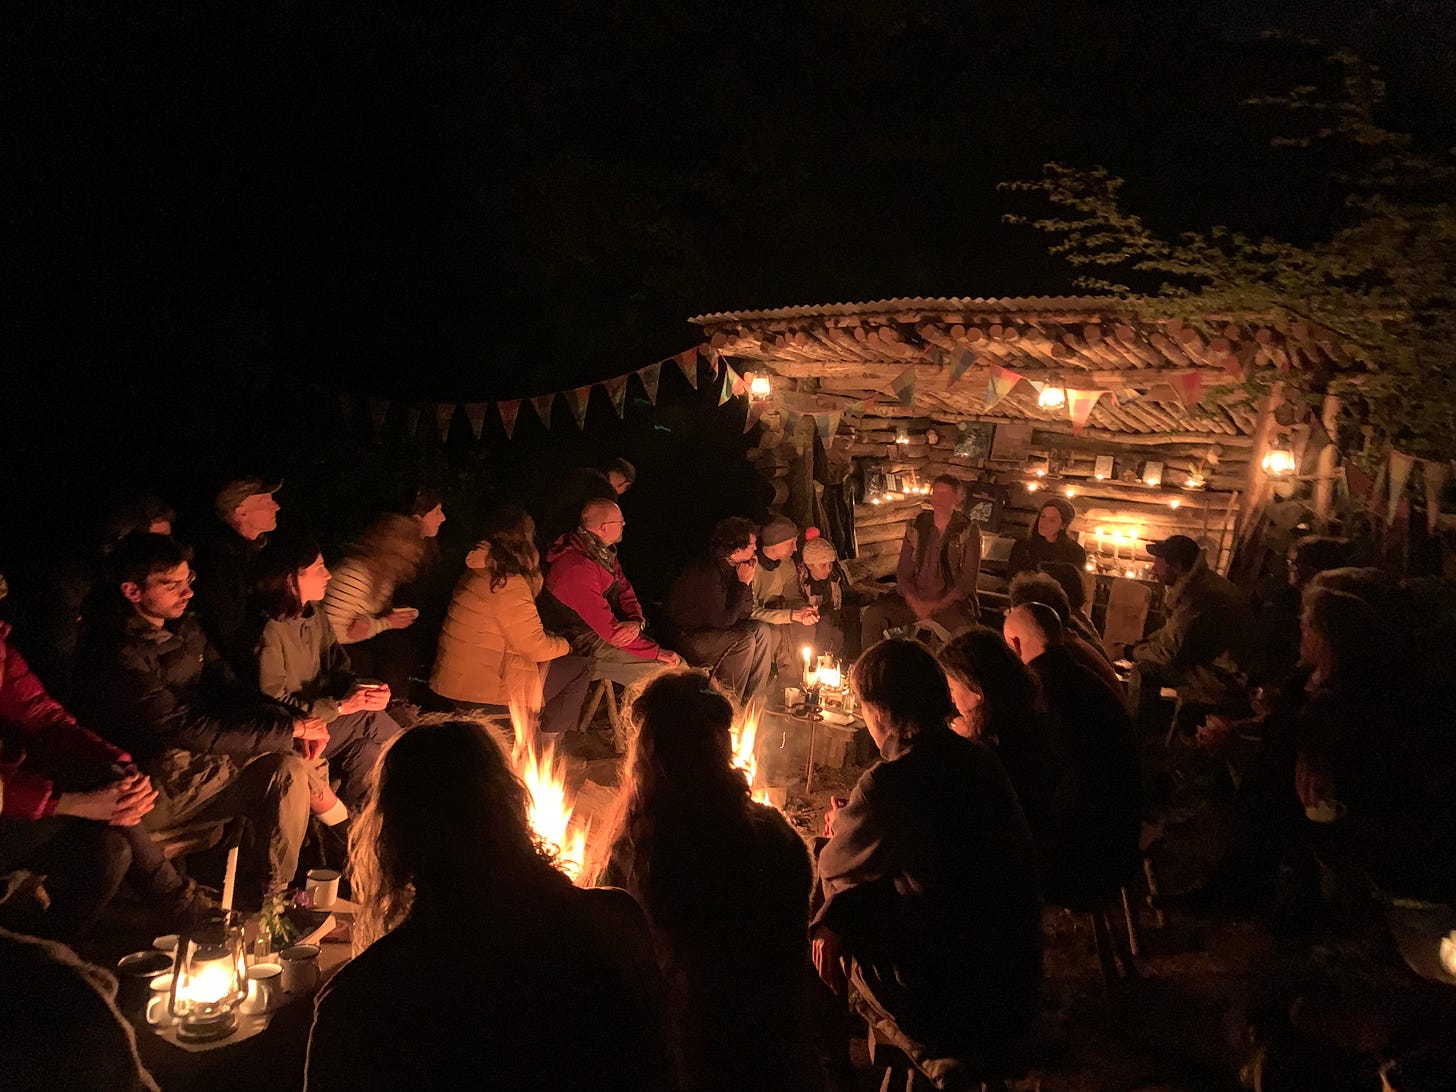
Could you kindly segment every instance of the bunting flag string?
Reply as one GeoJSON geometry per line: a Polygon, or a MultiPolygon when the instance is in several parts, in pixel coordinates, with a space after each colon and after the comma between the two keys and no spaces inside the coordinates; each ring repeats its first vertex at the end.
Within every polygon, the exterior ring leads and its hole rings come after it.
{"type": "Polygon", "coordinates": [[[946,351],[942,348],[938,346],[926,346],[922,351],[932,365],[938,368],[944,365],[946,361],[946,351]]]}
{"type": "Polygon", "coordinates": [[[733,385],[732,378],[734,373],[730,365],[724,375],[717,405],[721,406],[728,402],[733,393],[733,385]]]}
{"type": "Polygon", "coordinates": [[[551,411],[554,400],[556,396],[556,391],[529,398],[530,403],[545,427],[550,429],[551,411]]]}
{"type": "Polygon", "coordinates": [[[566,400],[579,429],[584,429],[584,422],[589,402],[592,385],[588,384],[562,393],[566,400]]]}
{"type": "Polygon", "coordinates": [[[891,381],[892,389],[902,407],[909,407],[913,405],[915,397],[917,369],[915,365],[912,365],[891,381]]]}
{"type": "Polygon", "coordinates": [[[731,365],[727,367],[727,373],[732,381],[732,392],[734,396],[740,396],[748,394],[750,387],[749,381],[745,377],[734,370],[731,365]]]}
{"type": "Polygon", "coordinates": [[[697,367],[698,349],[695,347],[678,354],[673,358],[677,363],[684,376],[694,389],[698,389],[697,367]]]}
{"type": "Polygon", "coordinates": [[[990,369],[984,407],[986,411],[1009,395],[1023,378],[1020,374],[1012,370],[993,364],[990,369]]]}
{"type": "Polygon", "coordinates": [[[1094,407],[1105,391],[1099,389],[1093,390],[1066,388],[1066,405],[1074,436],[1079,436],[1086,424],[1094,407]]]}
{"type": "Polygon", "coordinates": [[[639,369],[636,373],[643,386],[650,404],[655,406],[656,402],[661,371],[661,361],[639,369]]]}
{"type": "Polygon", "coordinates": [[[951,384],[956,383],[972,365],[973,361],[972,354],[966,349],[962,347],[957,347],[952,354],[951,358],[950,379],[951,384]]]}
{"type": "Polygon", "coordinates": [[[488,402],[466,403],[464,407],[472,433],[478,441],[481,437],[486,414],[489,406],[488,402]]]}
{"type": "Polygon", "coordinates": [[[842,414],[838,411],[826,411],[813,414],[819,436],[826,449],[832,446],[833,439],[837,432],[842,414]]]}
{"type": "Polygon", "coordinates": [[[1196,369],[1170,376],[1169,380],[1173,387],[1175,394],[1185,409],[1191,409],[1197,406],[1201,398],[1202,380],[1202,373],[1196,369]]]}
{"type": "Polygon", "coordinates": [[[743,433],[746,434],[758,423],[762,415],[763,411],[762,403],[756,403],[750,402],[748,408],[745,421],[743,428],[743,433]]]}
{"type": "Polygon", "coordinates": [[[516,399],[514,400],[505,400],[497,402],[497,407],[503,427],[508,439],[512,439],[522,400],[516,399]]]}
{"type": "Polygon", "coordinates": [[[442,444],[447,443],[449,433],[455,410],[454,404],[439,403],[435,405],[434,409],[437,432],[442,444]]]}
{"type": "Polygon", "coordinates": [[[1394,522],[1399,504],[1402,499],[1412,469],[1416,461],[1414,457],[1392,450],[1389,461],[1389,491],[1387,503],[1386,518],[1387,525],[1394,522]]]}
{"type": "Polygon", "coordinates": [[[628,375],[623,375],[604,380],[602,385],[606,391],[619,419],[624,418],[625,412],[625,404],[628,379],[628,375]]]}
{"type": "Polygon", "coordinates": [[[1440,514],[1440,501],[1441,495],[1450,474],[1450,463],[1425,460],[1422,464],[1422,472],[1425,491],[1427,525],[1428,533],[1435,535],[1440,514]]]}

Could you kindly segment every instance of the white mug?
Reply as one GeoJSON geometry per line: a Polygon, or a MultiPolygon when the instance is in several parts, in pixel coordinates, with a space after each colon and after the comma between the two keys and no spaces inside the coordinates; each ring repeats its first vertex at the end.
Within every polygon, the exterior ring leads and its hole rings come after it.
{"type": "Polygon", "coordinates": [[[786,687],[784,693],[785,707],[791,709],[795,706],[803,703],[803,693],[801,689],[796,687],[786,687]]]}
{"type": "Polygon", "coordinates": [[[277,1002],[277,994],[281,984],[280,977],[284,970],[278,963],[257,963],[247,969],[248,982],[246,997],[240,1006],[240,1012],[251,1015],[262,1014],[271,1010],[277,1002]]]}
{"type": "Polygon", "coordinates": [[[338,897],[340,872],[330,869],[310,869],[306,877],[306,890],[310,906],[315,909],[328,909],[333,907],[338,897]]]}
{"type": "Polygon", "coordinates": [[[172,1027],[179,1021],[170,1012],[171,992],[173,977],[171,973],[156,976],[150,983],[150,994],[145,1011],[145,1019],[148,1024],[155,1027],[172,1027]]]}
{"type": "Polygon", "coordinates": [[[284,990],[291,994],[309,992],[317,986],[320,980],[320,972],[318,964],[319,949],[317,945],[301,944],[284,949],[280,954],[282,970],[281,982],[284,990]]]}

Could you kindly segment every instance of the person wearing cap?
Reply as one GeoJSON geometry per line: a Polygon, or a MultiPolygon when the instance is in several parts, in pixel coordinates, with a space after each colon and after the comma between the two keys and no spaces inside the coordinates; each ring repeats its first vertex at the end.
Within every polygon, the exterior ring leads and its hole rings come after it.
{"type": "Polygon", "coordinates": [[[778,642],[774,659],[781,678],[797,670],[798,646],[811,637],[800,627],[813,627],[818,619],[818,611],[805,603],[800,592],[797,569],[792,559],[798,544],[799,528],[793,521],[782,515],[774,515],[759,530],[757,560],[750,585],[754,603],[751,618],[771,625],[778,642]]]}
{"type": "Polygon", "coordinates": [[[1176,724],[1190,735],[1209,713],[1245,715],[1250,711],[1244,665],[1253,631],[1251,614],[1242,592],[1207,566],[1200,546],[1188,536],[1176,535],[1148,544],[1147,550],[1154,559],[1153,576],[1167,588],[1164,598],[1165,622],[1158,630],[1131,648],[1129,655],[1136,665],[1135,679],[1136,708],[1143,708],[1165,685],[1177,691],[1176,724]]]}
{"type": "Polygon", "coordinates": [[[530,506],[536,519],[538,548],[544,558],[561,536],[572,533],[579,525],[584,505],[593,500],[616,501],[634,486],[637,475],[636,467],[626,459],[614,458],[601,467],[577,467],[551,481],[548,487],[539,489],[540,499],[530,506]]]}
{"type": "Polygon", "coordinates": [[[846,652],[846,635],[851,632],[847,611],[853,607],[852,593],[847,593],[845,576],[834,545],[815,528],[810,527],[805,533],[805,541],[796,567],[800,592],[806,602],[818,611],[813,638],[813,647],[822,652],[828,652],[838,658],[846,652]]]}
{"type": "Polygon", "coordinates": [[[216,523],[197,545],[197,581],[194,605],[206,635],[241,678],[249,675],[252,649],[252,616],[249,603],[255,577],[256,560],[267,541],[267,534],[276,529],[279,506],[273,496],[283,484],[281,480],[268,480],[260,476],[248,476],[227,481],[215,495],[216,523]]]}
{"type": "Polygon", "coordinates": [[[1069,499],[1059,496],[1047,496],[1043,501],[1036,520],[1026,539],[1017,541],[1013,546],[1008,565],[1008,578],[1013,578],[1020,572],[1038,570],[1044,563],[1061,562],[1072,564],[1080,569],[1085,565],[1086,557],[1084,550],[1067,532],[1076,515],[1076,508],[1069,499]]]}
{"type": "Polygon", "coordinates": [[[888,630],[930,618],[953,635],[968,629],[979,617],[977,590],[981,558],[981,530],[958,509],[964,494],[960,482],[949,474],[935,477],[929,497],[930,510],[921,512],[906,528],[897,568],[897,592],[870,603],[861,614],[861,647],[868,649],[882,639],[888,630]]]}

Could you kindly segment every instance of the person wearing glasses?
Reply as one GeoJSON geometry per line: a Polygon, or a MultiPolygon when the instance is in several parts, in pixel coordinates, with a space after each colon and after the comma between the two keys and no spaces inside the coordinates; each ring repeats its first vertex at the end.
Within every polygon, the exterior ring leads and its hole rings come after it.
{"type": "Polygon", "coordinates": [[[710,535],[707,554],[689,563],[675,580],[663,602],[668,642],[688,664],[708,668],[712,676],[743,702],[762,698],[770,680],[777,641],[772,624],[752,618],[755,603],[751,584],[757,567],[758,526],[752,521],[738,516],[719,521],[710,535]]]}

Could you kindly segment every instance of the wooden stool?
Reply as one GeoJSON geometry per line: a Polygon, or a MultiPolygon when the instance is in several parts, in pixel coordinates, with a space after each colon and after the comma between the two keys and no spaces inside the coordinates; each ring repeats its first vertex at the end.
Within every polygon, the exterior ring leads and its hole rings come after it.
{"type": "Polygon", "coordinates": [[[614,750],[620,754],[627,750],[626,732],[620,708],[617,687],[622,685],[603,675],[594,675],[592,686],[588,693],[578,725],[578,731],[585,731],[590,725],[599,706],[605,703],[608,721],[612,731],[614,750]]]}

